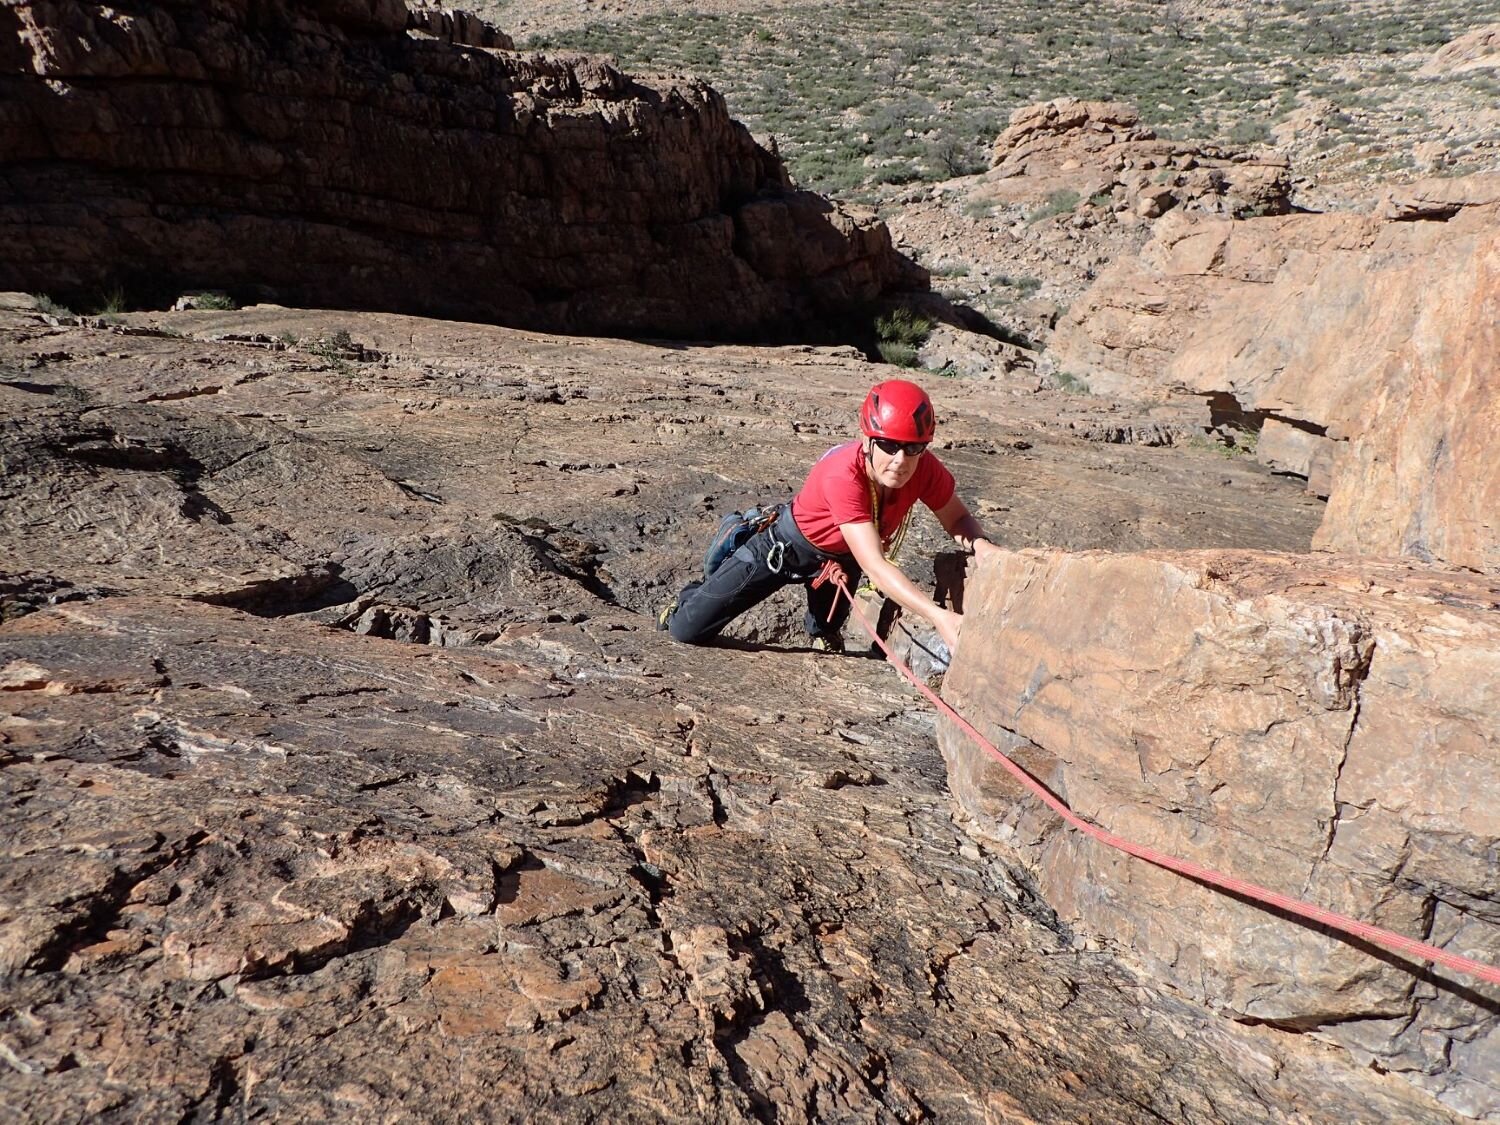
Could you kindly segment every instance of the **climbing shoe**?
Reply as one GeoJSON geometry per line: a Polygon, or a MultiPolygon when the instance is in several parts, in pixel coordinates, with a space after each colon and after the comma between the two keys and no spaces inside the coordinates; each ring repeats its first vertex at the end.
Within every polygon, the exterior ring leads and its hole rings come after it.
{"type": "Polygon", "coordinates": [[[659,632],[668,630],[671,619],[678,607],[678,601],[674,598],[660,609],[656,616],[656,627],[659,632]]]}
{"type": "Polygon", "coordinates": [[[812,648],[817,651],[841,654],[845,652],[844,638],[839,632],[815,635],[812,640],[812,648]]]}

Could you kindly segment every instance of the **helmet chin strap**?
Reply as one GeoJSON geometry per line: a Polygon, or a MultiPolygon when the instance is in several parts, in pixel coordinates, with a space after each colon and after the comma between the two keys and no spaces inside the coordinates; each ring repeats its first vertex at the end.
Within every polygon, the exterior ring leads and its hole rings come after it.
{"type": "Polygon", "coordinates": [[[864,440],[866,476],[871,488],[872,504],[878,504],[879,492],[882,486],[878,483],[874,461],[874,439],[867,436],[864,440]]]}

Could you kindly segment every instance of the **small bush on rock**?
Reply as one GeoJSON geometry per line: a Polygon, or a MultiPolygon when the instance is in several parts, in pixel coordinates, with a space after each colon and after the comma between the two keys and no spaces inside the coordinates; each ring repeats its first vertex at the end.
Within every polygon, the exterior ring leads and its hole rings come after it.
{"type": "Polygon", "coordinates": [[[1059,215],[1069,213],[1077,207],[1081,200],[1080,193],[1072,189],[1059,189],[1049,194],[1043,204],[1027,216],[1028,223],[1033,223],[1059,215]]]}
{"type": "Polygon", "coordinates": [[[877,343],[877,350],[884,361],[898,366],[917,367],[917,353],[933,330],[934,321],[904,308],[899,308],[888,314],[877,317],[875,324],[877,343]]]}
{"type": "Polygon", "coordinates": [[[38,311],[44,314],[60,317],[70,317],[75,315],[71,309],[55,301],[45,294],[33,294],[38,311]]]}

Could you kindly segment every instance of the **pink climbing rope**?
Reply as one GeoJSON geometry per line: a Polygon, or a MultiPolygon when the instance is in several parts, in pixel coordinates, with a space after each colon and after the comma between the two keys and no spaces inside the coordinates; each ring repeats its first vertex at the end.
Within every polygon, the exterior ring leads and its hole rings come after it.
{"type": "Polygon", "coordinates": [[[1476,980],[1500,985],[1500,968],[1431,945],[1298,899],[1119,837],[1083,819],[1021,766],[1005,755],[899,660],[869,622],[848,589],[847,577],[842,570],[825,567],[817,582],[832,581],[849,603],[859,622],[899,673],[963,730],[982,749],[1012,774],[1022,785],[1074,827],[1102,843],[1147,862],[1253,901],[1262,903],[1417,960],[1430,961],[1476,980]]]}

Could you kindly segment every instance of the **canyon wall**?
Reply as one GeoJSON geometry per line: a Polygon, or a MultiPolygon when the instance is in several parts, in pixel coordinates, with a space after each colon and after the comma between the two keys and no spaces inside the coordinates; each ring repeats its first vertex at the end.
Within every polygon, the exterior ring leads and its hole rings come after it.
{"type": "Polygon", "coordinates": [[[925,273],[894,253],[883,225],[789,184],[782,164],[730,118],[722,97],[697,79],[636,80],[601,60],[527,55],[466,45],[461,40],[506,41],[425,9],[411,16],[398,0],[169,0],[104,7],[62,0],[38,0],[0,7],[0,227],[8,251],[0,265],[0,288],[43,293],[85,308],[112,300],[162,305],[187,288],[220,287],[242,301],[390,310],[572,332],[713,337],[796,333],[899,287],[926,285],[925,273]]]}

